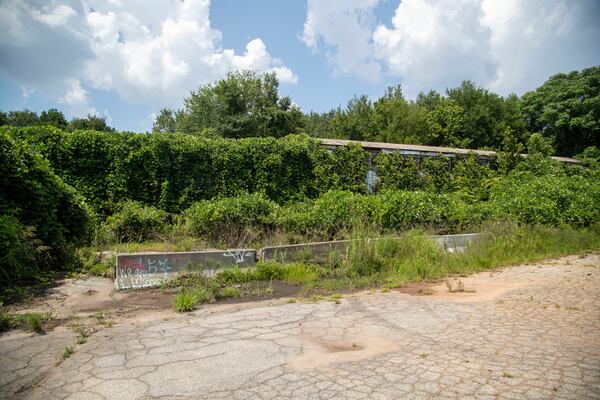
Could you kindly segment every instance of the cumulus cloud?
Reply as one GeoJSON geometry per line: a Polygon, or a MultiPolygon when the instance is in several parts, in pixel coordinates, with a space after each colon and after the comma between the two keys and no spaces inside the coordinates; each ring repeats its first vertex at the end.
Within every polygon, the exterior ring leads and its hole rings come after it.
{"type": "Polygon", "coordinates": [[[146,104],[157,107],[178,105],[184,96],[201,84],[217,79],[227,72],[241,68],[275,72],[283,83],[297,83],[298,76],[280,60],[271,56],[262,40],[258,38],[248,42],[244,54],[236,54],[233,50],[221,48],[221,32],[211,27],[209,18],[210,0],[161,0],[153,2],[151,6],[144,0],[111,1],[93,0],[53,0],[42,6],[36,1],[7,0],[0,4],[0,22],[6,33],[0,37],[0,70],[23,87],[41,92],[57,99],[76,115],[95,112],[85,88],[114,90],[130,102],[146,104]]]}
{"type": "Polygon", "coordinates": [[[478,0],[459,0],[448,2],[441,0],[420,1],[416,0],[404,0],[399,5],[392,20],[392,27],[378,26],[373,35],[376,58],[384,63],[390,73],[404,77],[407,83],[407,89],[410,93],[411,87],[422,88],[442,88],[458,84],[465,79],[471,79],[480,82],[487,82],[495,78],[495,64],[491,61],[490,42],[491,30],[479,23],[482,16],[481,6],[478,0]]]}
{"type": "Polygon", "coordinates": [[[337,72],[355,74],[365,80],[373,82],[379,80],[381,66],[373,57],[372,31],[375,25],[373,10],[379,0],[332,0],[328,1],[314,0],[308,0],[308,12],[302,35],[302,39],[306,45],[317,51],[322,47],[326,50],[328,59],[334,66],[337,72]]]}
{"type": "Polygon", "coordinates": [[[67,91],[63,96],[58,99],[59,103],[64,105],[71,114],[76,115],[97,114],[96,109],[90,105],[90,100],[87,91],[83,89],[79,80],[69,78],[67,91]]]}
{"type": "Polygon", "coordinates": [[[504,94],[534,89],[553,73],[583,68],[600,63],[600,2],[593,0],[572,1],[568,0],[459,0],[450,2],[442,0],[401,0],[390,23],[376,25],[374,11],[379,0],[358,0],[321,2],[310,0],[302,40],[313,50],[325,49],[329,60],[337,71],[353,74],[368,81],[375,81],[380,75],[399,77],[410,95],[414,95],[419,90],[435,89],[442,90],[468,78],[504,94]]]}
{"type": "Polygon", "coordinates": [[[526,1],[508,0],[500,2],[492,0],[484,0],[482,4],[483,16],[481,23],[492,31],[490,42],[492,58],[497,68],[497,78],[489,83],[490,87],[502,93],[519,92],[537,87],[549,76],[556,73],[580,69],[600,64],[600,2],[593,0],[570,1],[566,0],[532,0],[526,1]]]}

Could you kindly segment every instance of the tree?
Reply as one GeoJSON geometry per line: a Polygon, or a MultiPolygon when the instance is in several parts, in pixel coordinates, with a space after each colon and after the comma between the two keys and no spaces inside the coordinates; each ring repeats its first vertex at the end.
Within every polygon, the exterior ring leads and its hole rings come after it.
{"type": "Polygon", "coordinates": [[[374,111],[373,104],[365,94],[359,97],[355,96],[348,103],[346,109],[341,111],[335,115],[331,122],[333,136],[337,138],[343,138],[353,140],[370,140],[375,136],[376,130],[373,121],[373,113],[374,111]]]}
{"type": "Polygon", "coordinates": [[[33,125],[37,125],[39,121],[37,113],[26,109],[21,111],[10,111],[8,114],[8,124],[13,126],[22,127],[33,125]]]}
{"type": "Polygon", "coordinates": [[[306,133],[313,137],[328,138],[333,138],[334,136],[332,129],[331,122],[336,115],[342,111],[338,108],[339,109],[333,109],[327,112],[319,113],[312,111],[304,116],[304,125],[306,133]]]}
{"type": "Polygon", "coordinates": [[[185,105],[183,111],[175,116],[177,129],[187,133],[198,134],[210,128],[215,130],[221,136],[234,138],[258,136],[274,136],[278,137],[300,132],[303,125],[303,114],[291,101],[288,97],[279,97],[278,90],[279,83],[275,73],[260,74],[251,71],[229,72],[225,78],[221,79],[215,83],[203,85],[184,100],[185,105]]]}
{"type": "Polygon", "coordinates": [[[60,129],[66,129],[68,123],[63,113],[56,109],[53,108],[46,111],[43,111],[40,115],[38,123],[41,125],[50,125],[60,129]]]}
{"type": "Polygon", "coordinates": [[[153,128],[153,132],[168,133],[172,133],[176,132],[177,128],[176,114],[172,109],[163,108],[156,117],[154,121],[153,128]]]}
{"type": "Polygon", "coordinates": [[[507,127],[511,127],[507,121],[504,100],[502,97],[481,87],[476,86],[472,81],[463,81],[458,87],[447,90],[447,98],[455,104],[461,107],[464,111],[464,131],[461,141],[471,148],[491,148],[498,149],[502,142],[504,132],[507,127]]]}
{"type": "Polygon", "coordinates": [[[74,118],[68,123],[67,130],[71,131],[78,130],[91,130],[100,131],[111,132],[115,131],[115,129],[107,125],[105,117],[99,117],[95,115],[88,114],[87,118],[74,118]]]}
{"type": "Polygon", "coordinates": [[[573,155],[579,153],[589,146],[600,146],[600,65],[580,71],[574,71],[566,74],[562,73],[552,76],[542,86],[531,92],[527,93],[522,97],[521,112],[529,130],[541,133],[544,137],[553,138],[556,153],[560,155],[573,155]]]}
{"type": "Polygon", "coordinates": [[[443,99],[437,106],[427,113],[426,121],[428,130],[425,139],[425,143],[429,145],[441,146],[468,147],[471,145],[473,139],[465,135],[467,119],[465,110],[461,107],[448,99],[443,99]]]}
{"type": "Polygon", "coordinates": [[[393,87],[388,87],[383,97],[376,101],[374,105],[374,109],[373,122],[375,126],[375,133],[373,140],[386,142],[420,144],[423,143],[422,134],[426,128],[426,110],[404,99],[400,85],[393,87]]]}

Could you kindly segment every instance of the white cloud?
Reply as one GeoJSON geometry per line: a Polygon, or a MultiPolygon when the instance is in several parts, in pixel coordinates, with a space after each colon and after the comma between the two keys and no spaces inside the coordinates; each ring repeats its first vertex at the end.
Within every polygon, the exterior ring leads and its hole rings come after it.
{"type": "Polygon", "coordinates": [[[60,5],[49,11],[48,12],[46,7],[41,10],[37,9],[32,9],[31,14],[34,19],[44,23],[51,27],[57,27],[65,25],[70,18],[76,16],[77,12],[72,8],[68,6],[64,5],[60,5]]]}
{"type": "Polygon", "coordinates": [[[490,41],[492,56],[497,66],[497,79],[489,82],[489,86],[503,94],[533,89],[543,83],[549,76],[559,72],[566,72],[600,64],[600,2],[593,0],[572,1],[568,0],[552,0],[506,1],[484,0],[482,4],[483,16],[482,25],[489,27],[492,33],[490,41]]]}
{"type": "Polygon", "coordinates": [[[490,57],[490,29],[481,25],[480,20],[482,14],[479,0],[464,0],[448,2],[441,0],[420,1],[416,0],[405,0],[400,3],[392,20],[392,27],[380,26],[374,31],[375,55],[388,69],[391,74],[403,77],[409,93],[420,88],[428,88],[443,89],[447,86],[454,86],[466,78],[479,82],[487,82],[495,78],[495,66],[490,57]]]}
{"type": "Polygon", "coordinates": [[[534,89],[551,75],[558,72],[580,69],[600,63],[600,3],[596,0],[508,0],[504,1],[490,0],[401,0],[390,23],[375,26],[375,9],[379,0],[338,0],[326,1],[308,0],[308,11],[302,39],[306,45],[316,51],[324,49],[335,71],[355,75],[367,81],[375,81],[381,75],[400,79],[409,95],[414,95],[420,90],[436,89],[441,90],[456,85],[466,78],[505,94],[534,89]]]}
{"type": "Polygon", "coordinates": [[[6,33],[0,40],[0,69],[20,85],[58,99],[78,116],[93,110],[86,88],[114,90],[130,102],[146,104],[156,107],[179,105],[184,96],[201,84],[217,79],[229,71],[241,68],[275,72],[283,83],[297,83],[298,76],[280,60],[271,56],[262,40],[258,38],[248,42],[244,54],[236,54],[233,50],[221,48],[221,32],[211,27],[209,18],[210,0],[159,0],[150,5],[144,0],[113,1],[91,0],[52,0],[42,8],[33,1],[8,0],[0,4],[0,21],[6,33]]]}
{"type": "Polygon", "coordinates": [[[362,79],[373,82],[377,81],[380,76],[380,65],[373,57],[372,32],[375,25],[373,10],[379,0],[333,0],[329,1],[313,0],[308,0],[308,13],[301,39],[316,52],[322,46],[327,52],[327,57],[338,72],[355,74],[362,79]]]}
{"type": "Polygon", "coordinates": [[[96,109],[90,105],[90,102],[87,91],[82,88],[79,80],[73,79],[69,79],[67,92],[63,96],[58,99],[58,102],[66,106],[67,110],[73,115],[81,116],[89,114],[93,115],[97,114],[96,109]]]}

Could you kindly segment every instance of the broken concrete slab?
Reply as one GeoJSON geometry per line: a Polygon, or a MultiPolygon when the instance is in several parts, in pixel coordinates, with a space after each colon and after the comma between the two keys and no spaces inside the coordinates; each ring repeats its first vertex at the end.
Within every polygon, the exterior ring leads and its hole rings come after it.
{"type": "Polygon", "coordinates": [[[152,253],[154,254],[143,253],[121,254],[117,256],[116,268],[115,287],[118,290],[149,287],[157,286],[183,272],[199,271],[207,275],[211,275],[220,270],[235,266],[244,267],[253,267],[256,262],[256,249],[231,249],[227,250],[186,252],[152,253]]]}

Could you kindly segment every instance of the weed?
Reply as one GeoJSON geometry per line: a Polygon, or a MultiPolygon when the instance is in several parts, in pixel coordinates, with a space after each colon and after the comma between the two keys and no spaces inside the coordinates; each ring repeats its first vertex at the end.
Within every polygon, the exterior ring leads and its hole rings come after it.
{"type": "Polygon", "coordinates": [[[426,353],[422,353],[418,356],[422,359],[424,359],[428,358],[428,354],[426,353]]]}
{"type": "Polygon", "coordinates": [[[68,358],[72,355],[74,351],[72,347],[70,346],[65,346],[64,350],[62,355],[63,359],[67,359],[68,358]]]}
{"type": "Polygon", "coordinates": [[[242,295],[240,289],[232,286],[226,286],[228,287],[221,288],[216,292],[215,296],[217,299],[236,298],[240,298],[242,295]]]}
{"type": "Polygon", "coordinates": [[[390,291],[390,289],[386,287],[387,288],[384,288],[380,291],[383,293],[389,293],[390,291]]]}
{"type": "Polygon", "coordinates": [[[101,323],[105,320],[105,315],[103,311],[98,311],[95,313],[95,317],[98,322],[101,323]]]}
{"type": "Polygon", "coordinates": [[[574,311],[581,311],[582,309],[576,306],[573,306],[569,305],[564,307],[565,310],[574,311]]]}
{"type": "Polygon", "coordinates": [[[197,303],[197,299],[191,291],[186,289],[182,288],[175,297],[174,302],[174,307],[176,311],[181,312],[186,312],[193,311],[195,308],[197,303]]]}
{"type": "Polygon", "coordinates": [[[434,293],[433,289],[431,287],[427,287],[423,289],[422,289],[421,293],[424,295],[429,296],[433,295],[434,293]]]}
{"type": "Polygon", "coordinates": [[[40,334],[45,333],[47,324],[53,320],[53,317],[51,313],[46,313],[42,314],[38,313],[28,313],[18,317],[24,324],[27,330],[35,332],[40,334]]]}
{"type": "Polygon", "coordinates": [[[342,298],[343,296],[341,294],[337,293],[330,295],[329,299],[332,300],[338,300],[342,298]]]}
{"type": "Polygon", "coordinates": [[[513,378],[516,377],[512,374],[508,372],[505,371],[502,373],[502,377],[505,378],[513,378]]]}
{"type": "Polygon", "coordinates": [[[474,291],[475,290],[465,289],[464,283],[459,279],[457,284],[454,288],[451,283],[448,281],[446,281],[446,285],[448,289],[449,292],[454,293],[473,293],[474,291]]]}
{"type": "Polygon", "coordinates": [[[87,342],[87,338],[83,336],[78,336],[77,339],[77,344],[81,345],[82,344],[86,343],[87,342]]]}
{"type": "Polygon", "coordinates": [[[298,301],[294,298],[291,298],[287,300],[287,303],[292,304],[292,303],[296,303],[298,301]]]}
{"type": "Polygon", "coordinates": [[[561,309],[561,305],[557,303],[555,303],[555,308],[559,309],[560,307],[561,309]]]}

